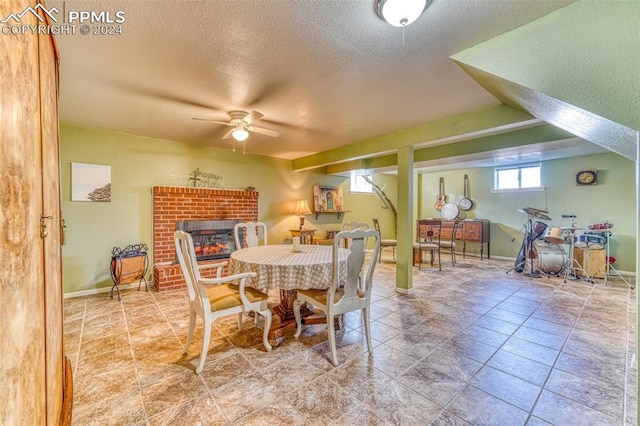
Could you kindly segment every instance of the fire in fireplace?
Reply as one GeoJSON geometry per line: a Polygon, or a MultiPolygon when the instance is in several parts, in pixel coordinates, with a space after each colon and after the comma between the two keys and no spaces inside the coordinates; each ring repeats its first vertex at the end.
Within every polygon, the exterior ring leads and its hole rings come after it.
{"type": "Polygon", "coordinates": [[[176,230],[181,230],[190,233],[193,239],[195,252],[197,260],[205,260],[229,258],[231,253],[236,249],[233,233],[234,226],[241,221],[235,220],[199,220],[197,221],[184,221],[176,223],[176,230]]]}

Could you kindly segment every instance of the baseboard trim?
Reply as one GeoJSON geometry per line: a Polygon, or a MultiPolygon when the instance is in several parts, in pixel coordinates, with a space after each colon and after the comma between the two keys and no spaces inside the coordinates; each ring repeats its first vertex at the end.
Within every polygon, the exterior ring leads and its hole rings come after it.
{"type": "MultiPolygon", "coordinates": [[[[103,287],[99,288],[93,289],[73,292],[68,293],[64,293],[64,299],[94,295],[104,293],[111,292],[112,287],[103,287]]],[[[138,289],[138,283],[127,284],[119,285],[120,290],[131,289],[133,288],[138,289]]],[[[140,286],[140,290],[142,291],[144,284],[143,282],[140,286]]],[[[148,287],[153,289],[153,283],[148,287]]],[[[114,294],[118,292],[114,289],[114,294]]]]}

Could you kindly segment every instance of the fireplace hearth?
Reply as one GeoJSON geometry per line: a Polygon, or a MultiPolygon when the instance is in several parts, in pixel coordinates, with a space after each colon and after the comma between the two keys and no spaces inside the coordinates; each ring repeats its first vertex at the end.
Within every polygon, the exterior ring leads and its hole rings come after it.
{"type": "Polygon", "coordinates": [[[192,221],[186,221],[176,222],[176,230],[181,230],[190,233],[193,240],[196,257],[197,261],[229,258],[231,253],[236,249],[233,233],[235,224],[242,222],[238,220],[196,220],[192,221]]]}

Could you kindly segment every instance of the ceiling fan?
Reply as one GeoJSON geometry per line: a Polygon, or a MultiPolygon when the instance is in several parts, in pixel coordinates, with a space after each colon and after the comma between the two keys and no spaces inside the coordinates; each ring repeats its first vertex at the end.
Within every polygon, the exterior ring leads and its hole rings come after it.
{"type": "MultiPolygon", "coordinates": [[[[248,138],[250,132],[261,134],[273,137],[277,137],[281,134],[276,131],[260,127],[254,126],[253,123],[259,120],[264,116],[261,112],[253,111],[249,112],[236,110],[236,111],[229,111],[229,121],[221,121],[198,118],[193,118],[194,120],[210,122],[224,125],[232,127],[221,139],[227,139],[232,138],[236,141],[243,142],[248,138]]],[[[234,152],[235,150],[235,143],[234,145],[234,152]]]]}

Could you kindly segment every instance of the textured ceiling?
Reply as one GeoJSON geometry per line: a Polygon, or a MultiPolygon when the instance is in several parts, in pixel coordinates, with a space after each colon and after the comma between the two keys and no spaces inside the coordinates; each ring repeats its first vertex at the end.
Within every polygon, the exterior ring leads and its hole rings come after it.
{"type": "Polygon", "coordinates": [[[549,0],[435,0],[420,18],[406,29],[404,45],[402,29],[388,25],[376,16],[372,0],[319,1],[315,0],[154,1],[46,1],[62,10],[125,11],[126,18],[120,35],[62,35],[57,38],[61,59],[60,118],[64,123],[231,149],[231,141],[220,139],[230,128],[221,125],[196,121],[192,117],[226,121],[228,110],[257,110],[265,115],[256,125],[281,132],[277,138],[252,134],[246,144],[247,153],[294,159],[500,103],[449,59],[454,54],[532,21],[572,2],[549,0]]]}

